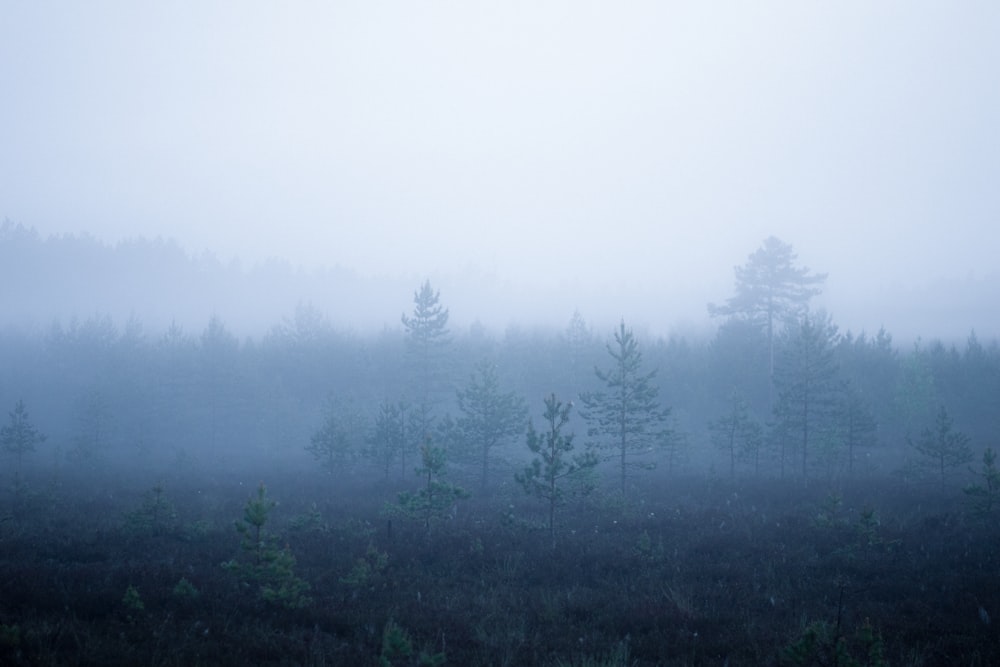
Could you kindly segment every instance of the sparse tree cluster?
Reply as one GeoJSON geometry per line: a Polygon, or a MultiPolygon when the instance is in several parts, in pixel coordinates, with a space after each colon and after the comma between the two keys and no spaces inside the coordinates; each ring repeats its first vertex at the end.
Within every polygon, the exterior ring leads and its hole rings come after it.
{"type": "MultiPolygon", "coordinates": [[[[210,316],[203,331],[188,332],[174,324],[161,336],[150,335],[133,317],[120,330],[107,314],[53,325],[33,353],[39,368],[7,374],[3,380],[38,377],[27,389],[58,422],[53,448],[57,462],[71,462],[69,468],[98,471],[124,450],[139,465],[184,467],[209,461],[310,456],[324,469],[338,474],[376,468],[389,487],[395,469],[406,483],[418,455],[422,480],[430,469],[448,473],[481,493],[498,493],[513,481],[554,509],[566,496],[557,481],[606,482],[624,502],[637,470],[686,471],[725,469],[730,480],[771,475],[824,480],[889,473],[906,459],[944,479],[963,470],[976,445],[1000,429],[1000,419],[987,398],[999,392],[997,347],[970,335],[964,350],[931,341],[900,352],[885,329],[873,336],[841,334],[830,315],[809,308],[827,276],[799,266],[792,246],[771,236],[736,270],[734,296],[709,311],[722,320],[712,340],[640,340],[623,319],[604,339],[574,310],[564,331],[549,336],[512,328],[501,341],[480,328],[454,331],[440,293],[425,280],[413,294],[413,307],[396,328],[373,338],[338,331],[314,304],[301,304],[260,342],[236,338],[219,314],[210,316]],[[529,423],[524,396],[578,396],[579,409],[570,416],[567,403],[554,413],[546,398],[546,430],[538,433],[529,423]],[[586,439],[586,462],[569,452],[574,428],[586,439]],[[422,461],[428,441],[445,457],[422,461]]],[[[29,422],[23,402],[18,402],[1,437],[17,481],[23,478],[27,455],[48,442],[29,422]]]]}

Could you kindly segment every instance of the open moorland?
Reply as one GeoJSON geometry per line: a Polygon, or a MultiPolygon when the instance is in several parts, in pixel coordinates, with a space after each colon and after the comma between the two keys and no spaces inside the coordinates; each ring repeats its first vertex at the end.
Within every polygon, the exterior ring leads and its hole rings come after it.
{"type": "Polygon", "coordinates": [[[385,505],[404,487],[318,473],[279,471],[266,476],[266,495],[277,501],[263,527],[262,542],[292,556],[288,570],[262,582],[223,564],[251,564],[255,549],[243,549],[234,522],[244,520],[247,502],[257,497],[259,480],[248,474],[171,476],[158,480],[66,476],[57,484],[25,488],[16,517],[4,517],[0,557],[0,662],[12,665],[417,665],[711,665],[799,664],[804,665],[988,665],[1000,662],[1000,641],[991,617],[1000,607],[997,519],[974,513],[954,494],[885,479],[833,486],[770,480],[744,483],[651,475],[640,480],[641,500],[624,507],[597,494],[562,513],[553,542],[538,504],[499,484],[487,498],[469,498],[430,525],[387,516],[385,505]],[[278,591],[270,600],[261,595],[262,583],[278,591]]]}

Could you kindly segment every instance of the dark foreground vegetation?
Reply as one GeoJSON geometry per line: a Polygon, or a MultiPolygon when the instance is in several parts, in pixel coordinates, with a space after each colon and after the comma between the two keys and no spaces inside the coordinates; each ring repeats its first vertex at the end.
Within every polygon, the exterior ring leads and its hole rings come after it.
{"type": "Polygon", "coordinates": [[[310,472],[270,474],[266,494],[279,501],[263,527],[295,560],[285,575],[308,583],[307,598],[263,598],[259,586],[223,566],[230,561],[251,562],[234,527],[259,484],[251,475],[177,476],[145,487],[137,480],[65,477],[59,484],[26,492],[16,517],[4,517],[0,563],[0,663],[14,665],[415,665],[656,665],[661,664],[988,665],[1000,662],[1000,641],[992,618],[1000,609],[997,517],[982,518],[953,495],[884,480],[836,486],[647,477],[640,492],[644,502],[624,508],[598,496],[566,513],[553,544],[536,504],[501,486],[487,499],[470,498],[456,513],[431,525],[385,517],[383,502],[398,490],[310,472]]]}

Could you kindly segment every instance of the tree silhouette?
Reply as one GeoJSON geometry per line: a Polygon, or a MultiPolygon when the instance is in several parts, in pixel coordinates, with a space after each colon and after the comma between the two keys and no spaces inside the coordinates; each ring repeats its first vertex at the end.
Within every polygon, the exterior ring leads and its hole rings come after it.
{"type": "Polygon", "coordinates": [[[0,447],[4,452],[15,455],[16,460],[14,492],[20,496],[21,484],[21,471],[23,455],[35,451],[35,446],[45,441],[46,436],[40,433],[30,421],[28,413],[23,400],[18,400],[13,411],[9,414],[11,422],[0,430],[0,447]]]}
{"type": "Polygon", "coordinates": [[[495,365],[485,361],[478,364],[477,373],[472,376],[468,385],[457,393],[458,406],[462,416],[457,421],[457,425],[467,445],[477,452],[481,465],[480,487],[487,488],[490,452],[504,441],[523,432],[526,409],[523,400],[513,392],[501,392],[499,379],[495,365]]]}
{"type": "Polygon", "coordinates": [[[808,267],[797,268],[793,265],[798,256],[790,245],[773,236],[766,238],[760,248],[750,255],[745,265],[734,269],[736,281],[736,293],[721,306],[709,304],[708,309],[711,316],[735,316],[744,318],[765,328],[768,342],[769,360],[769,372],[773,382],[775,358],[775,332],[777,322],[798,319],[805,311],[811,298],[821,293],[827,274],[810,274],[808,267]]]}
{"type": "MultiPolygon", "coordinates": [[[[415,367],[416,393],[416,411],[410,415],[414,423],[411,431],[416,437],[416,443],[420,443],[431,433],[433,425],[432,406],[436,382],[440,373],[441,353],[450,340],[448,327],[449,311],[441,305],[439,292],[432,289],[428,279],[414,295],[414,310],[412,316],[402,315],[401,320],[407,335],[407,344],[410,354],[410,358],[415,367]]],[[[402,453],[404,469],[406,447],[402,453]]]]}
{"type": "Polygon", "coordinates": [[[812,317],[806,316],[800,324],[790,329],[787,347],[782,356],[775,380],[779,396],[774,411],[780,432],[796,439],[801,449],[803,478],[808,475],[808,457],[811,446],[820,431],[832,429],[838,395],[837,370],[833,349],[838,329],[825,317],[812,317]]]}
{"type": "Polygon", "coordinates": [[[631,458],[652,451],[654,442],[664,441],[665,423],[670,410],[660,406],[657,399],[659,390],[653,381],[657,371],[642,372],[642,356],[636,339],[631,329],[626,328],[623,320],[614,335],[614,345],[608,343],[607,350],[615,363],[605,372],[595,367],[595,374],[606,387],[605,391],[583,393],[580,397],[584,406],[583,415],[588,423],[588,435],[601,439],[599,445],[613,451],[619,462],[622,500],[625,499],[627,471],[630,467],[652,467],[650,462],[634,462],[631,458]]]}
{"type": "Polygon", "coordinates": [[[545,410],[544,417],[547,427],[542,433],[536,431],[533,424],[529,422],[527,437],[527,447],[536,456],[528,467],[516,474],[516,479],[527,493],[547,502],[550,539],[554,542],[554,517],[556,507],[562,503],[565,496],[563,482],[597,465],[597,457],[591,450],[570,459],[570,453],[573,449],[573,434],[566,435],[561,431],[569,422],[573,402],[563,405],[553,393],[545,399],[545,410]]]}
{"type": "Polygon", "coordinates": [[[915,442],[907,438],[908,442],[917,452],[923,456],[925,465],[939,473],[942,485],[945,481],[947,470],[963,465],[972,461],[974,457],[970,445],[970,438],[964,433],[953,431],[953,421],[948,414],[946,408],[942,405],[939,410],[933,427],[924,429],[919,440],[915,442]]]}
{"type": "Polygon", "coordinates": [[[759,453],[762,437],[762,430],[760,425],[752,416],[747,402],[739,392],[734,391],[731,398],[731,408],[729,412],[710,423],[709,427],[713,443],[727,454],[730,464],[730,478],[735,479],[736,460],[743,458],[751,458],[754,464],[755,475],[759,470],[759,453]]]}

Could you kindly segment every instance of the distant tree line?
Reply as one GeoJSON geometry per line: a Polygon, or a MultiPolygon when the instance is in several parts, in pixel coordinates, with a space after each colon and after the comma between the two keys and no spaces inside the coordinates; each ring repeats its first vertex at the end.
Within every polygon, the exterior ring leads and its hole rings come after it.
{"type": "Polygon", "coordinates": [[[722,306],[709,306],[720,326],[710,339],[642,338],[624,320],[612,331],[593,332],[580,312],[567,313],[566,329],[553,333],[512,328],[500,336],[477,328],[453,330],[442,295],[426,281],[413,293],[412,309],[375,336],[338,330],[318,308],[302,303],[261,337],[240,340],[220,317],[210,317],[199,332],[176,326],[150,333],[136,317],[120,322],[105,314],[53,324],[41,335],[8,330],[0,333],[0,400],[11,412],[2,436],[5,466],[20,485],[29,470],[100,470],[124,464],[152,470],[202,466],[315,465],[335,476],[369,470],[386,479],[412,478],[419,467],[428,485],[447,471],[466,486],[484,490],[515,480],[554,512],[556,504],[606,475],[606,488],[627,500],[631,476],[645,472],[835,479],[893,473],[939,480],[964,471],[992,442],[1000,424],[1000,349],[995,341],[983,345],[973,332],[962,347],[929,342],[898,350],[888,332],[840,333],[831,315],[808,307],[826,277],[796,266],[792,247],[771,237],[736,270],[736,294],[722,306]]]}

